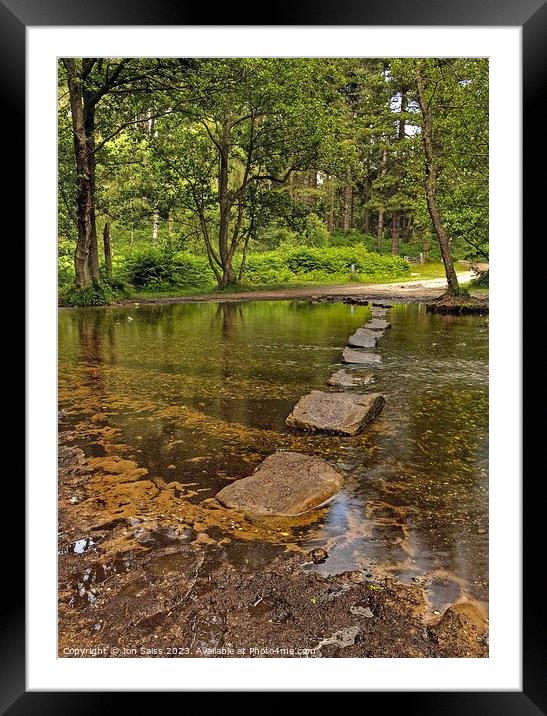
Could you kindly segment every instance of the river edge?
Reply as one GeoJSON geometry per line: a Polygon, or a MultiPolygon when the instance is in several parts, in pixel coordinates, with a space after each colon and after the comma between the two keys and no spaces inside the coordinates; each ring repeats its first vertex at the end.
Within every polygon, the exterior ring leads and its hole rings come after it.
{"type": "MultiPolygon", "coordinates": [[[[345,284],[329,286],[314,286],[291,289],[247,291],[228,293],[213,293],[200,295],[172,297],[145,297],[121,299],[114,302],[114,306],[141,305],[164,305],[184,303],[218,303],[279,300],[341,300],[352,297],[364,301],[383,300],[402,303],[426,303],[440,298],[445,292],[446,284],[437,279],[411,282],[378,284],[345,284]]],[[[471,290],[470,295],[477,301],[488,306],[488,297],[479,291],[475,293],[471,290]]],[[[466,274],[458,276],[461,283],[470,277],[466,274]]]]}

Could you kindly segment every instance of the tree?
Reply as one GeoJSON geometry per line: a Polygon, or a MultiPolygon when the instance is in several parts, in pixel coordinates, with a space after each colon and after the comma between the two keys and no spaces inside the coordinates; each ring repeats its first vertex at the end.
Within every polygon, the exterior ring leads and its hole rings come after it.
{"type": "Polygon", "coordinates": [[[457,295],[459,291],[459,285],[450,249],[448,236],[439,212],[436,195],[439,168],[438,163],[438,150],[436,144],[430,107],[434,92],[426,99],[424,60],[418,59],[415,61],[416,75],[416,90],[422,118],[422,129],[421,133],[424,151],[425,178],[424,183],[428,209],[438,240],[445,269],[448,287],[447,293],[457,295]]]}
{"type": "Polygon", "coordinates": [[[418,59],[414,61],[415,84],[421,117],[421,132],[424,160],[424,186],[428,210],[440,248],[447,278],[449,294],[458,294],[460,290],[453,264],[452,245],[455,239],[461,240],[476,252],[487,255],[488,216],[487,209],[488,155],[488,65],[485,60],[461,59],[418,59]]]}
{"type": "MultiPolygon", "coordinates": [[[[75,280],[78,288],[86,288],[100,279],[96,218],[96,174],[98,153],[127,127],[136,124],[147,125],[155,115],[150,110],[150,96],[160,79],[164,80],[164,74],[170,79],[174,70],[187,70],[190,65],[185,59],[174,63],[163,60],[96,58],[61,58],[61,64],[65,69],[71,121],[76,171],[76,209],[77,239],[75,251],[75,280]],[[101,126],[97,128],[97,112],[101,104],[107,106],[101,117],[101,126]],[[116,101],[108,103],[106,99],[114,97],[116,101]]],[[[160,106],[157,112],[161,114],[172,111],[171,107],[160,106]]],[[[163,99],[159,93],[155,93],[155,98],[163,99]]]]}
{"type": "Polygon", "coordinates": [[[114,248],[113,272],[119,271],[126,253],[152,251],[160,262],[181,249],[206,258],[220,288],[242,279],[247,251],[328,240],[325,233],[309,229],[324,219],[330,232],[341,229],[348,234],[335,242],[363,242],[372,250],[385,251],[389,233],[391,253],[400,253],[403,243],[420,242],[422,251],[440,251],[448,270],[450,291],[457,291],[453,261],[457,258],[488,258],[488,62],[481,59],[267,58],[159,59],[68,58],[59,64],[59,230],[62,246],[64,283],[73,275],[68,256],[73,246],[76,285],[84,289],[110,273],[114,248]],[[102,234],[105,257],[99,272],[98,232],[102,234]]]}
{"type": "Polygon", "coordinates": [[[327,112],[331,86],[320,61],[291,59],[226,59],[202,60],[185,97],[185,108],[180,116],[172,115],[157,123],[157,133],[151,142],[154,151],[164,164],[164,175],[177,185],[179,203],[196,217],[202,233],[210,267],[221,289],[240,280],[252,224],[257,189],[283,186],[294,171],[313,168],[333,121],[333,114],[327,112]],[[239,251],[239,266],[235,261],[239,251]]]}

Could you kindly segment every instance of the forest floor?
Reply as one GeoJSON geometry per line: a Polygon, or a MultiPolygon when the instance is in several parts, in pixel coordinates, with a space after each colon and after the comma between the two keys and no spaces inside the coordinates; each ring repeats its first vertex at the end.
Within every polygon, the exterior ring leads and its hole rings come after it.
{"type": "MultiPolygon", "coordinates": [[[[197,302],[234,302],[264,300],[280,300],[324,298],[343,296],[355,296],[364,299],[381,299],[402,302],[425,302],[434,300],[440,297],[446,288],[446,280],[442,278],[434,278],[378,284],[350,283],[324,286],[313,285],[294,287],[279,286],[266,289],[231,292],[219,292],[169,297],[140,295],[129,299],[121,299],[116,303],[121,304],[145,303],[158,304],[192,303],[197,302]]],[[[461,285],[469,282],[474,277],[471,271],[458,273],[458,279],[461,285]]],[[[487,298],[487,293],[482,289],[469,292],[478,298],[487,298]]]]}

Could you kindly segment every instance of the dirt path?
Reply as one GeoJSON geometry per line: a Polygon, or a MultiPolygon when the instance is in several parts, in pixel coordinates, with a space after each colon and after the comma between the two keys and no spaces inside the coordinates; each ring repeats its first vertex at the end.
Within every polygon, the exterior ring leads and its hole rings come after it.
{"type": "MultiPolygon", "coordinates": [[[[266,290],[228,293],[222,294],[214,293],[195,296],[188,296],[165,298],[148,298],[138,303],[163,304],[213,302],[233,302],[263,300],[285,300],[290,299],[352,295],[364,298],[379,298],[395,300],[402,302],[417,302],[434,299],[442,295],[446,287],[446,280],[442,278],[380,284],[369,284],[355,283],[320,287],[314,286],[280,290],[266,290]]],[[[473,273],[469,271],[458,274],[459,283],[465,283],[471,280],[473,273]]],[[[122,299],[118,304],[132,304],[137,302],[133,299],[122,299]]]]}

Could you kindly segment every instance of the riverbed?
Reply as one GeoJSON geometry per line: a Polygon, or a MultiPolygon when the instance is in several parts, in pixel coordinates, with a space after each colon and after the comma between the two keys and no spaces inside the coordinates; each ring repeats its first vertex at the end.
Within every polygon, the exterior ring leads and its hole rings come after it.
{"type": "Polygon", "coordinates": [[[59,496],[60,636],[76,614],[85,615],[107,601],[118,580],[131,592],[131,576],[143,580],[134,557],[141,555],[162,574],[188,566],[189,554],[214,553],[214,564],[227,565],[244,574],[257,574],[282,554],[303,554],[315,547],[326,548],[330,557],[322,564],[304,563],[304,571],[329,577],[353,571],[371,579],[388,578],[397,584],[422,586],[429,615],[441,614],[451,603],[473,602],[486,614],[488,598],[488,325],[484,316],[446,316],[427,313],[423,304],[396,304],[389,311],[391,326],[377,346],[383,362],[374,365],[371,389],[384,395],[387,403],[377,420],[353,438],[298,434],[284,424],[298,398],[312,389],[325,389],[325,381],[338,365],[346,338],[371,315],[367,306],[301,301],[129,306],[59,311],[59,421],[61,462],[59,496]],[[230,481],[250,474],[262,460],[277,449],[297,450],[326,458],[346,476],[345,488],[324,508],[292,520],[250,519],[219,507],[213,496],[230,481]]]}

